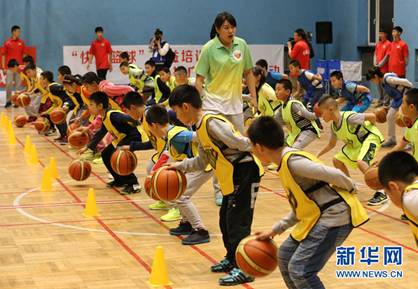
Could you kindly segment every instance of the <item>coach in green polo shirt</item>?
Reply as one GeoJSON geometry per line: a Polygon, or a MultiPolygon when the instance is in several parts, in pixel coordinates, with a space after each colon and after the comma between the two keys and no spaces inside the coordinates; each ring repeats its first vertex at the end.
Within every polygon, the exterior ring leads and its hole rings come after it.
{"type": "Polygon", "coordinates": [[[217,35],[203,46],[197,65],[196,63],[195,71],[197,75],[196,80],[196,87],[200,92],[203,97],[203,110],[221,114],[228,118],[240,132],[244,132],[242,89],[242,78],[245,77],[252,99],[252,103],[256,106],[256,100],[255,79],[251,72],[253,65],[250,50],[245,40],[235,36],[236,30],[236,20],[229,12],[223,12],[217,15],[214,25],[216,29],[217,35]]]}

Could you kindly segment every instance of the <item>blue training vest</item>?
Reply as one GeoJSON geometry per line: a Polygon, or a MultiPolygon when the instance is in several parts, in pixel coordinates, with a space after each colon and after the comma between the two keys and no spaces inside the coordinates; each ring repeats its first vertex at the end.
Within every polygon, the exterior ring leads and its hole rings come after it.
{"type": "Polygon", "coordinates": [[[384,90],[389,96],[392,100],[390,106],[393,108],[398,108],[401,106],[402,102],[403,94],[407,88],[402,86],[398,85],[393,86],[386,82],[387,77],[399,77],[394,73],[386,73],[383,79],[382,85],[384,90]]]}
{"type": "Polygon", "coordinates": [[[352,91],[348,90],[347,85],[353,83],[349,81],[344,81],[343,84],[341,91],[341,96],[343,97],[349,102],[355,105],[356,104],[360,101],[361,101],[363,97],[366,97],[370,99],[369,95],[366,93],[360,93],[356,92],[357,84],[354,83],[356,86],[355,87],[354,91],[352,91]]]}

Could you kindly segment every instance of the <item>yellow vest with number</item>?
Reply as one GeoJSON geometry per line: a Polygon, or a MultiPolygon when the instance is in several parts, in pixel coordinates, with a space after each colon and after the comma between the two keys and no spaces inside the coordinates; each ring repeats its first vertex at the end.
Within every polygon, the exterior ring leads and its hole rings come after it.
{"type": "MultiPolygon", "coordinates": [[[[404,207],[402,205],[402,208],[407,218],[416,242],[416,243],[418,247],[418,218],[417,218],[409,211],[404,207]]],[[[418,190],[418,182],[415,182],[415,183],[411,185],[406,188],[404,193],[403,193],[402,197],[406,194],[413,190],[418,190]]]]}
{"type": "MultiPolygon", "coordinates": [[[[235,134],[240,135],[238,131],[236,131],[231,123],[227,119],[220,115],[207,114],[203,116],[201,123],[197,129],[197,134],[201,145],[209,161],[210,166],[214,169],[214,172],[219,182],[221,190],[224,195],[228,195],[234,193],[234,184],[233,180],[234,166],[223,154],[221,149],[212,141],[208,133],[207,122],[212,118],[218,119],[225,122],[230,125],[234,133],[235,134]]],[[[260,176],[263,175],[264,171],[262,166],[258,159],[253,156],[254,161],[256,162],[259,167],[259,172],[260,176]]]]}
{"type": "Polygon", "coordinates": [[[29,78],[24,72],[20,72],[19,77],[20,75],[21,83],[26,87],[26,91],[31,91],[33,88],[32,84],[29,78]]]}
{"type": "MultiPolygon", "coordinates": [[[[109,133],[113,136],[113,140],[112,143],[115,148],[126,136],[127,135],[117,130],[112,123],[110,117],[112,113],[119,113],[124,114],[123,112],[116,110],[110,110],[106,112],[106,116],[103,120],[103,124],[106,128],[109,133]]],[[[142,139],[137,141],[145,141],[147,138],[146,134],[141,125],[140,125],[136,127],[142,139]]],[[[131,124],[132,127],[135,127],[135,124],[131,124]]]]}
{"type": "MultiPolygon", "coordinates": [[[[297,103],[303,106],[301,102],[297,100],[291,99],[285,104],[283,104],[282,109],[282,118],[285,123],[286,124],[290,125],[290,130],[288,135],[286,139],[286,142],[288,146],[292,146],[297,138],[301,131],[301,128],[299,128],[294,119],[292,115],[292,107],[293,103],[297,103]]],[[[319,138],[320,134],[320,130],[315,121],[310,121],[311,124],[315,131],[319,138]]]]}
{"type": "Polygon", "coordinates": [[[151,132],[148,124],[146,121],[145,115],[144,114],[142,121],[142,127],[146,134],[153,147],[156,151],[156,152],[151,158],[151,160],[155,163],[157,162],[161,155],[164,151],[166,147],[166,140],[160,138],[156,138],[151,132]]]}
{"type": "Polygon", "coordinates": [[[408,141],[409,141],[412,147],[412,153],[415,159],[418,161],[418,119],[416,119],[412,127],[410,128],[406,128],[405,131],[405,135],[407,134],[410,136],[408,141]]]}
{"type": "MultiPolygon", "coordinates": [[[[296,155],[305,157],[314,162],[321,163],[315,156],[309,153],[301,151],[291,151],[283,155],[278,173],[283,186],[296,217],[299,221],[294,228],[291,233],[292,238],[298,241],[301,241],[305,239],[316,224],[321,216],[321,210],[317,203],[311,199],[309,197],[296,182],[289,169],[288,165],[288,161],[291,156],[296,155]]],[[[369,220],[367,213],[357,197],[346,190],[328,185],[340,196],[349,207],[351,212],[351,222],[354,228],[363,224],[369,220]]]]}
{"type": "Polygon", "coordinates": [[[156,103],[160,103],[159,102],[163,94],[162,93],[158,86],[158,79],[160,79],[160,77],[158,74],[154,79],[154,98],[156,103]]]}

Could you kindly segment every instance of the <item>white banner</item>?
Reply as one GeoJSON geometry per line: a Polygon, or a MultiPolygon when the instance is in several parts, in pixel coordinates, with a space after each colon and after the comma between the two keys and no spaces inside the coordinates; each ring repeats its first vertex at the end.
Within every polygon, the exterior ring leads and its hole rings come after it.
{"type": "MultiPolygon", "coordinates": [[[[113,72],[108,72],[107,79],[118,84],[128,83],[127,76],[121,75],[119,68],[119,54],[125,50],[129,53],[131,61],[141,67],[143,67],[145,62],[152,57],[147,45],[120,45],[112,46],[113,52],[112,58],[113,72]]],[[[254,64],[259,59],[263,58],[268,61],[270,70],[284,72],[284,45],[249,45],[251,51],[254,64]]],[[[63,64],[69,66],[74,74],[83,74],[87,72],[87,62],[89,50],[89,46],[63,46],[63,64]]],[[[176,54],[176,58],[173,63],[172,68],[183,65],[188,69],[190,75],[194,76],[193,69],[197,61],[201,51],[201,45],[172,45],[171,47],[176,54]]],[[[95,71],[94,60],[89,70],[95,71]]]]}

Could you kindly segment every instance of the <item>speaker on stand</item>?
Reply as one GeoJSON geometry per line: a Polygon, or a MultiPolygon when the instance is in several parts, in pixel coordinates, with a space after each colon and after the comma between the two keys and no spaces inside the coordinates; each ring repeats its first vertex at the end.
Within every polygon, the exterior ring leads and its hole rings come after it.
{"type": "Polygon", "coordinates": [[[324,58],[325,61],[326,59],[326,44],[330,44],[333,42],[332,27],[332,22],[328,21],[324,21],[320,22],[316,22],[316,43],[319,44],[323,44],[324,58]]]}

